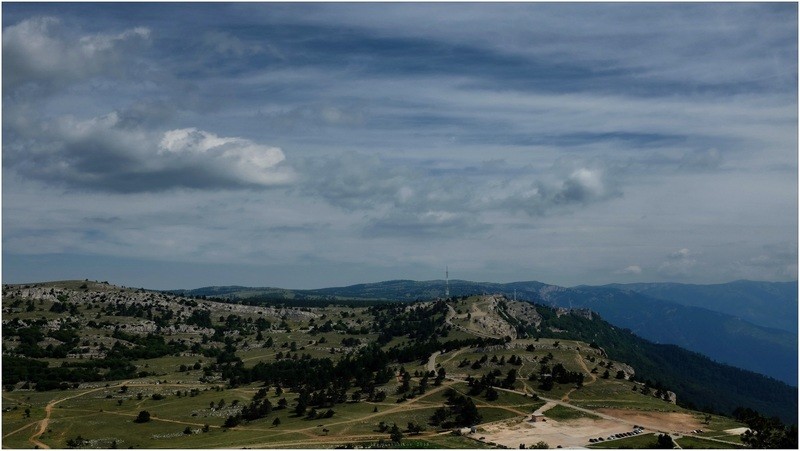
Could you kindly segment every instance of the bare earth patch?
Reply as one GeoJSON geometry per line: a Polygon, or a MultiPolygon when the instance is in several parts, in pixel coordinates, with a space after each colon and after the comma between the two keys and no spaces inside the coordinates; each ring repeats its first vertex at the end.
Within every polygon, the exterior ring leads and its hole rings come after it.
{"type": "Polygon", "coordinates": [[[528,448],[540,441],[545,441],[552,449],[559,445],[564,448],[584,447],[589,444],[589,439],[601,437],[605,438],[616,433],[627,432],[631,430],[630,425],[605,419],[597,420],[582,418],[568,421],[557,421],[549,419],[545,422],[539,422],[533,423],[524,421],[497,423],[485,426],[478,430],[474,435],[480,437],[484,437],[483,441],[497,443],[515,449],[522,443],[528,448]]]}
{"type": "Polygon", "coordinates": [[[693,430],[703,428],[703,424],[691,414],[687,413],[665,412],[654,412],[619,409],[597,409],[598,412],[640,425],[644,427],[655,431],[689,433],[693,430]]]}
{"type": "Polygon", "coordinates": [[[499,444],[516,449],[523,443],[528,448],[540,441],[544,441],[552,448],[559,446],[566,448],[584,447],[590,444],[589,439],[602,437],[606,440],[615,434],[632,431],[632,424],[637,424],[649,432],[657,431],[688,434],[691,430],[703,428],[701,422],[689,413],[653,412],[618,409],[597,409],[598,413],[619,419],[619,421],[607,418],[599,419],[582,418],[573,420],[559,421],[549,419],[537,422],[523,421],[519,419],[495,423],[481,427],[472,437],[476,438],[483,437],[482,441],[499,444]]]}

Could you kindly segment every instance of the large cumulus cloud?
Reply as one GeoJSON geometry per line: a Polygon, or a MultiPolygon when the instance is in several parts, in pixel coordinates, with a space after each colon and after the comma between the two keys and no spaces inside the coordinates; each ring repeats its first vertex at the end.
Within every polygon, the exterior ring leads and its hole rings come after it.
{"type": "Polygon", "coordinates": [[[134,97],[134,102],[121,93],[131,89],[136,92],[156,93],[155,63],[145,53],[153,38],[151,28],[139,26],[98,33],[87,33],[50,16],[35,16],[3,28],[3,39],[4,155],[4,169],[10,169],[24,177],[71,189],[124,193],[162,191],[175,188],[214,189],[262,188],[289,183],[293,176],[281,149],[240,137],[221,136],[198,127],[168,125],[180,107],[169,101],[173,94],[134,97]],[[129,103],[106,114],[91,114],[109,103],[129,103]],[[110,97],[118,89],[118,95],[110,97]]]}
{"type": "Polygon", "coordinates": [[[12,142],[7,148],[5,164],[25,176],[65,187],[110,192],[138,192],[161,191],[173,188],[215,189],[224,188],[261,188],[289,183],[293,177],[291,169],[284,164],[285,156],[281,149],[265,145],[243,138],[218,136],[211,132],[190,128],[167,130],[162,132],[132,126],[123,120],[124,114],[113,113],[85,120],[63,117],[50,123],[37,124],[34,130],[27,130],[25,134],[29,139],[12,142]]]}

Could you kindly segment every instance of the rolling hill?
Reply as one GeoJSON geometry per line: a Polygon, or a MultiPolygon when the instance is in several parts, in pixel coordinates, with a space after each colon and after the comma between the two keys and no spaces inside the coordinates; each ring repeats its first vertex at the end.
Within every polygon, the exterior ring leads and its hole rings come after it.
{"type": "MultiPolygon", "coordinates": [[[[524,300],[565,308],[589,308],[616,326],[629,329],[639,336],[657,343],[674,344],[705,355],[717,361],[769,376],[797,387],[798,373],[798,341],[796,328],[792,331],[754,324],[738,316],[693,305],[687,305],[642,294],[636,290],[666,293],[668,284],[649,284],[598,287],[582,286],[567,288],[533,281],[501,284],[451,280],[450,291],[453,296],[489,293],[498,293],[524,300]]],[[[393,280],[385,282],[311,290],[283,290],[272,288],[209,287],[182,292],[192,295],[220,296],[234,298],[281,298],[314,300],[337,299],[362,299],[408,301],[433,298],[443,295],[444,281],[393,280]]],[[[764,317],[778,317],[792,302],[792,283],[735,282],[718,286],[697,286],[675,285],[675,292],[703,292],[707,301],[715,292],[720,297],[728,296],[737,307],[726,309],[744,311],[748,299],[753,299],[764,317]],[[775,302],[769,303],[769,293],[775,293],[775,302]]],[[[724,301],[705,302],[707,306],[720,306],[724,301]]],[[[795,291],[793,319],[796,324],[796,295],[795,291]]],[[[791,324],[791,320],[786,320],[783,324],[791,324]]]]}
{"type": "MultiPolygon", "coordinates": [[[[283,299],[215,300],[81,281],[3,286],[3,446],[11,448],[209,448],[324,448],[357,446],[368,448],[467,448],[535,446],[543,442],[553,447],[652,447],[664,432],[682,447],[733,448],[749,442],[737,432],[745,425],[729,416],[740,405],[796,424],[797,389],[754,373],[726,366],[676,346],[651,343],[582,309],[573,310],[513,300],[501,295],[458,296],[447,300],[353,303],[349,300],[316,300],[316,306],[290,306],[283,299]],[[531,427],[532,413],[539,420],[531,427]]],[[[791,429],[775,426],[778,447],[796,442],[791,429]]]]}

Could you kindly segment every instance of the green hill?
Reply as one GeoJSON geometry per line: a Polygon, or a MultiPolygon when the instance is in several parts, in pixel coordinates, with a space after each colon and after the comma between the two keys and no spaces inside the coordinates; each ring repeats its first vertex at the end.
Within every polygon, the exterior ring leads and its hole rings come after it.
{"type": "MultiPolygon", "coordinates": [[[[3,286],[3,446],[9,448],[207,448],[332,448],[337,446],[435,448],[533,447],[543,440],[553,447],[582,447],[596,442],[599,434],[622,446],[655,446],[655,433],[668,432],[686,444],[737,447],[750,440],[734,431],[744,425],[730,417],[700,413],[694,406],[724,413],[739,405],[795,421],[790,410],[797,407],[796,389],[747,372],[716,364],[701,356],[673,346],[656,345],[613,326],[585,310],[567,310],[489,295],[401,303],[324,299],[277,299],[255,298],[220,301],[84,281],[3,286]],[[533,413],[545,420],[534,429],[525,426],[533,413]]],[[[765,427],[785,435],[781,425],[761,422],[765,427]]],[[[744,408],[748,421],[760,418],[744,408]]]]}
{"type": "MultiPolygon", "coordinates": [[[[696,406],[729,413],[738,406],[758,405],[760,410],[792,422],[797,422],[797,391],[784,382],[797,383],[797,336],[788,332],[756,326],[726,314],[652,298],[629,290],[584,286],[569,288],[550,285],[539,282],[520,282],[501,284],[451,280],[450,291],[453,297],[484,293],[496,293],[554,307],[591,309],[619,330],[628,329],[632,332],[616,339],[612,343],[637,343],[638,352],[627,351],[619,357],[624,360],[637,360],[644,371],[653,376],[660,374],[674,384],[680,384],[689,396],[684,399],[696,406]],[[750,397],[750,387],[771,387],[758,396],[750,397]],[[704,375],[695,382],[688,374],[693,372],[704,375]]],[[[304,298],[312,300],[337,299],[375,299],[408,301],[443,296],[444,281],[422,281],[397,280],[384,282],[313,290],[292,290],[292,299],[304,298]]],[[[243,292],[257,302],[256,290],[228,293],[232,297],[239,297],[243,292]]],[[[265,293],[264,298],[275,299],[274,295],[265,293]]],[[[579,339],[591,340],[594,338],[574,336],[579,339]]]]}
{"type": "MultiPolygon", "coordinates": [[[[703,354],[716,361],[759,373],[796,386],[798,378],[798,341],[796,323],[797,315],[796,283],[740,282],[718,285],[641,284],[599,287],[583,286],[568,288],[536,282],[519,282],[503,284],[451,280],[449,284],[452,296],[493,293],[558,307],[579,307],[591,309],[616,326],[631,329],[635,334],[657,343],[672,344],[703,354]],[[759,311],[763,318],[785,317],[783,322],[795,328],[789,331],[747,322],[746,316],[727,312],[759,311]],[[652,297],[639,291],[677,298],[683,298],[686,304],[652,297]],[[727,303],[731,305],[720,311],[713,310],[727,303]]],[[[356,299],[408,301],[444,296],[444,280],[427,281],[395,280],[385,282],[311,290],[283,290],[272,288],[212,287],[186,291],[190,295],[220,296],[239,299],[278,299],[307,300],[356,299]]]]}

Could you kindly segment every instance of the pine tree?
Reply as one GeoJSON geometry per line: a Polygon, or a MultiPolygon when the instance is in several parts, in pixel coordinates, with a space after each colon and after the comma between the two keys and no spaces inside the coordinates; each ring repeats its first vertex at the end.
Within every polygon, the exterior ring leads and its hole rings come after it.
{"type": "Polygon", "coordinates": [[[393,424],[393,425],[390,431],[390,438],[393,441],[391,442],[400,443],[403,437],[402,433],[396,424],[393,424]]]}

